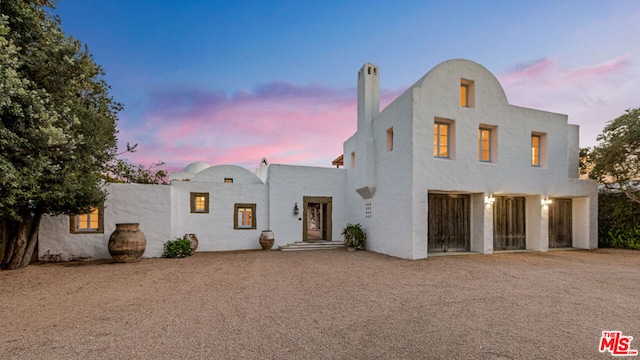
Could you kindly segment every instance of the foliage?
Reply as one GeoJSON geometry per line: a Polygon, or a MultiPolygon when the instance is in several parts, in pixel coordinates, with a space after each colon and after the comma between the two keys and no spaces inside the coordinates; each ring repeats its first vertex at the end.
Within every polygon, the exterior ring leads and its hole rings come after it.
{"type": "Polygon", "coordinates": [[[359,249],[363,249],[366,244],[366,234],[362,228],[361,224],[352,224],[348,223],[342,230],[342,234],[344,238],[345,245],[348,247],[354,247],[359,249]]]}
{"type": "Polygon", "coordinates": [[[599,211],[598,216],[599,238],[599,247],[617,247],[633,249],[640,249],[640,205],[635,202],[630,200],[627,196],[619,192],[613,192],[601,191],[599,195],[599,211]]]}
{"type": "Polygon", "coordinates": [[[593,161],[591,153],[592,149],[588,147],[586,148],[580,148],[579,153],[579,173],[580,179],[589,179],[595,165],[593,161]]]}
{"type": "Polygon", "coordinates": [[[74,214],[84,212],[103,203],[106,195],[101,185],[101,174],[106,173],[106,166],[116,155],[116,128],[117,114],[123,107],[108,94],[110,88],[103,78],[105,72],[94,61],[86,46],[79,41],[64,34],[58,17],[52,16],[53,0],[1,0],[0,5],[0,214],[6,222],[9,234],[2,269],[13,269],[26,266],[35,248],[40,220],[43,214],[74,214]]]}
{"type": "Polygon", "coordinates": [[[640,107],[627,111],[622,115],[607,124],[602,133],[597,139],[599,143],[589,155],[594,166],[590,176],[598,181],[608,189],[622,192],[630,199],[640,204],[640,107]]]}
{"type": "Polygon", "coordinates": [[[191,243],[188,239],[184,238],[176,238],[175,240],[171,240],[167,241],[164,245],[163,257],[168,258],[182,258],[187,257],[191,255],[191,243]]]}
{"type": "Polygon", "coordinates": [[[104,179],[108,182],[125,183],[152,184],[167,184],[166,178],[168,174],[166,170],[158,168],[165,164],[162,161],[156,162],[147,167],[142,164],[134,165],[127,161],[122,159],[116,159],[108,164],[108,172],[104,175],[104,179]]]}

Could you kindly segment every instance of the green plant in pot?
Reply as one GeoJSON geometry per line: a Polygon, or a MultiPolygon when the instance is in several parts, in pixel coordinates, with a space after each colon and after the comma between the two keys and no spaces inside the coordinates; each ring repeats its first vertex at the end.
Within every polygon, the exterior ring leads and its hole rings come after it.
{"type": "Polygon", "coordinates": [[[177,239],[167,241],[164,245],[164,251],[162,256],[166,258],[183,258],[187,257],[191,255],[191,243],[189,239],[182,237],[184,238],[175,238],[177,239]]]}
{"type": "Polygon", "coordinates": [[[366,235],[360,224],[352,224],[348,223],[342,230],[342,234],[344,238],[344,242],[346,247],[357,249],[364,249],[366,242],[366,235]]]}

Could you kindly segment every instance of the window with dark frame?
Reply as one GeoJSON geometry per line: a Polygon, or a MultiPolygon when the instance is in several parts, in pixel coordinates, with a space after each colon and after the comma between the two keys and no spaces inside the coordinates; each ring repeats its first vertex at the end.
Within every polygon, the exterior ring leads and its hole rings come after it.
{"type": "Polygon", "coordinates": [[[191,213],[209,213],[209,193],[200,193],[190,192],[190,207],[191,213]]]}
{"type": "Polygon", "coordinates": [[[70,216],[70,233],[104,233],[104,207],[99,207],[97,208],[92,208],[88,213],[70,216]]]}
{"type": "Polygon", "coordinates": [[[256,229],[256,204],[248,204],[238,203],[234,205],[234,229],[239,230],[256,229]]]}

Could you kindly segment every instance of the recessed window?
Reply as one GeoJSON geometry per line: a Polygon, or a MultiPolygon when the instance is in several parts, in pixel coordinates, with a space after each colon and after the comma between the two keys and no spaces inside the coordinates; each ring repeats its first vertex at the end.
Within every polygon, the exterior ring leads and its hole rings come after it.
{"type": "Polygon", "coordinates": [[[355,168],[355,164],[356,156],[355,152],[352,152],[351,155],[351,168],[353,169],[355,168]]]}
{"type": "Polygon", "coordinates": [[[478,131],[478,157],[480,161],[485,162],[491,162],[491,143],[492,141],[491,130],[487,128],[480,128],[478,131]]]}
{"type": "Polygon", "coordinates": [[[239,230],[244,229],[256,229],[256,215],[255,217],[256,209],[256,204],[234,204],[234,228],[239,230]]]}
{"type": "Polygon", "coordinates": [[[449,158],[450,156],[449,148],[450,134],[450,124],[441,122],[434,122],[434,157],[439,158],[449,158]]]}
{"type": "Polygon", "coordinates": [[[536,135],[532,135],[531,140],[531,165],[534,166],[540,166],[540,136],[536,135]]]}
{"type": "Polygon", "coordinates": [[[463,107],[474,107],[474,81],[465,79],[460,79],[460,105],[463,107]]]}
{"type": "Polygon", "coordinates": [[[392,151],[393,149],[393,127],[392,127],[387,130],[387,139],[386,143],[387,147],[387,151],[392,151]]]}
{"type": "Polygon", "coordinates": [[[546,167],[546,134],[540,133],[532,133],[531,138],[531,166],[538,167],[546,167]]]}
{"type": "Polygon", "coordinates": [[[104,233],[104,223],[103,208],[93,208],[87,213],[70,216],[70,233],[104,233]]]}
{"type": "Polygon", "coordinates": [[[224,183],[228,183],[229,184],[234,182],[233,178],[224,178],[224,183]]]}
{"type": "Polygon", "coordinates": [[[209,193],[195,193],[193,191],[190,195],[190,203],[191,213],[209,213],[209,193]]]}

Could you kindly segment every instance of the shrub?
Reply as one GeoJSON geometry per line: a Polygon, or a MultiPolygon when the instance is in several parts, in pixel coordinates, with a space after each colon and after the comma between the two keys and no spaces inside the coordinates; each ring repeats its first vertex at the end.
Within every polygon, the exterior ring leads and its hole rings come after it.
{"type": "Polygon", "coordinates": [[[599,212],[598,217],[599,239],[599,247],[609,248],[610,247],[617,248],[640,249],[640,205],[632,201],[622,193],[616,193],[600,191],[598,201],[599,212]]]}
{"type": "Polygon", "coordinates": [[[347,224],[345,228],[343,228],[341,233],[344,237],[344,242],[347,247],[354,247],[360,249],[364,249],[366,242],[366,235],[360,224],[347,224]]]}
{"type": "Polygon", "coordinates": [[[183,258],[191,255],[191,244],[189,240],[184,238],[177,238],[174,240],[170,240],[164,243],[164,251],[162,256],[166,258],[183,258]]]}

